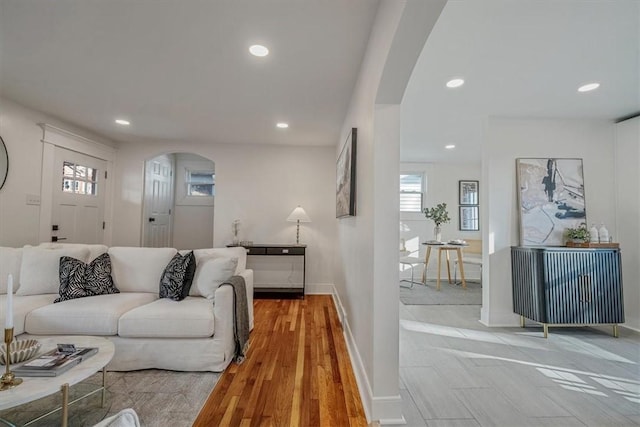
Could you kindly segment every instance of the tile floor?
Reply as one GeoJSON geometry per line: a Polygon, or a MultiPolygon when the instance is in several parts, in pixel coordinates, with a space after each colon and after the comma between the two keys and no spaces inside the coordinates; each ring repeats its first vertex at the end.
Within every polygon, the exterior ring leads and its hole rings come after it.
{"type": "Polygon", "coordinates": [[[445,305],[411,306],[400,303],[400,386],[407,426],[450,427],[485,426],[592,426],[596,427],[623,426],[640,426],[640,334],[621,328],[619,339],[611,337],[611,327],[583,328],[550,328],[549,338],[544,340],[541,327],[527,321],[527,328],[487,328],[478,322],[480,305],[445,305]]]}

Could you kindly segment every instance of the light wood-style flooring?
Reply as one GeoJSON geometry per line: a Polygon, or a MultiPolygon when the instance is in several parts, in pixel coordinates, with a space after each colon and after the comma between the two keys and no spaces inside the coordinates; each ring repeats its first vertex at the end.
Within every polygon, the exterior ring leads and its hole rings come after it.
{"type": "Polygon", "coordinates": [[[246,360],[240,365],[232,364],[223,374],[194,423],[196,427],[225,426],[367,426],[365,417],[340,324],[331,297],[327,295],[307,295],[304,300],[254,300],[255,327],[251,334],[250,345],[246,360]]]}

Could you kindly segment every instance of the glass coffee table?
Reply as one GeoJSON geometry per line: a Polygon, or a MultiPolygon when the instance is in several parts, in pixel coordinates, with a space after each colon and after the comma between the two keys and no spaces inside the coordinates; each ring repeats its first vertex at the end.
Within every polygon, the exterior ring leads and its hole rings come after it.
{"type": "MultiPolygon", "coordinates": [[[[104,405],[106,396],[106,366],[114,356],[114,344],[106,338],[89,336],[50,336],[46,337],[28,337],[35,338],[42,344],[37,356],[55,348],[58,343],[70,343],[78,347],[98,347],[98,353],[92,356],[57,377],[22,377],[23,383],[14,388],[0,392],[0,411],[20,405],[60,392],[62,396],[62,406],[52,410],[28,422],[24,426],[31,424],[57,412],[61,410],[61,426],[67,427],[68,417],[68,406],[76,402],[99,392],[102,392],[102,405],[104,405]],[[102,369],[102,386],[74,400],[69,403],[69,387],[78,383],[88,378],[102,369]]],[[[13,427],[9,421],[0,418],[0,422],[13,427]]],[[[26,339],[25,336],[18,339],[26,339]]]]}

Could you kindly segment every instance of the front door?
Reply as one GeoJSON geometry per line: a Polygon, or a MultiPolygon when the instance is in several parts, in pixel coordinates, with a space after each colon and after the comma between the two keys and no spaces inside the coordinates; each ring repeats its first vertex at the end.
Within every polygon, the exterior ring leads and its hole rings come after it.
{"type": "Polygon", "coordinates": [[[173,175],[174,161],[172,156],[166,155],[162,155],[146,162],[145,167],[145,174],[143,232],[143,246],[148,247],[172,247],[172,218],[173,196],[173,175]]]}
{"type": "Polygon", "coordinates": [[[53,176],[52,181],[53,188],[51,240],[72,243],[98,244],[104,242],[104,210],[106,187],[106,173],[107,165],[106,161],[83,154],[59,147],[55,147],[53,176]]]}

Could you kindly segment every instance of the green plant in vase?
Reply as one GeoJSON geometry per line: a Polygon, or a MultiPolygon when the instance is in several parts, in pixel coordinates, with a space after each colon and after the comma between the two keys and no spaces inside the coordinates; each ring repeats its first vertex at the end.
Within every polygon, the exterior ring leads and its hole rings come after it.
{"type": "Polygon", "coordinates": [[[590,241],[590,232],[587,228],[586,223],[581,223],[578,227],[574,228],[566,228],[565,233],[567,240],[576,243],[584,243],[590,241]]]}
{"type": "Polygon", "coordinates": [[[449,216],[446,203],[440,203],[434,207],[428,208],[424,208],[423,211],[427,219],[433,220],[435,224],[434,233],[434,237],[436,241],[441,242],[441,225],[450,222],[451,218],[449,216]]]}

